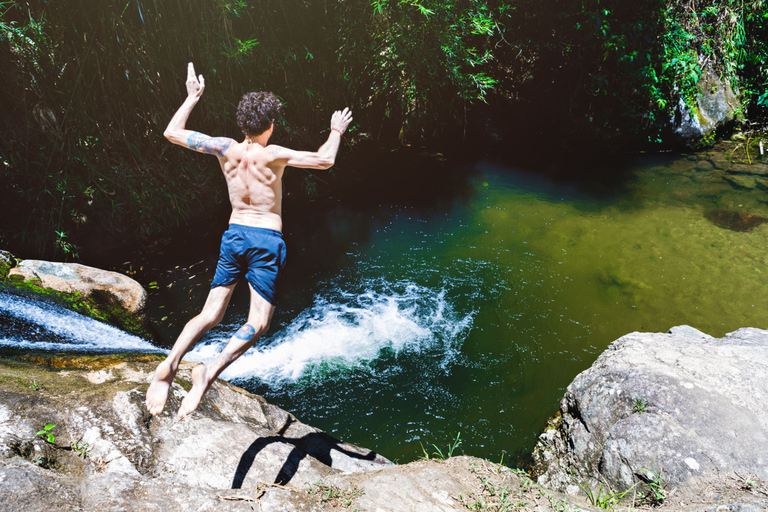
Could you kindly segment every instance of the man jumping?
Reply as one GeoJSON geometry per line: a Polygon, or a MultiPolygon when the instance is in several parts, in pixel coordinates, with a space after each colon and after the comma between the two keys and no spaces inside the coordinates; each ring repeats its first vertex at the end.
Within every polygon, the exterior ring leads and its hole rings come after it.
{"type": "Polygon", "coordinates": [[[245,94],[237,108],[237,121],[245,137],[242,143],[226,137],[213,137],[185,129],[186,121],[204,91],[204,76],[196,77],[193,64],[189,63],[186,85],[188,96],[171,120],[163,135],[171,142],[199,152],[217,156],[227,184],[232,210],[229,228],[223,235],[218,263],[209,294],[201,312],[186,324],[167,358],[158,365],[146,397],[146,407],[153,416],[160,414],[165,406],[169,389],[182,358],[205,333],[221,321],[238,280],[244,277],[250,286],[250,307],[247,323],[240,328],[212,363],[197,365],[192,372],[192,388],[182,402],[177,415],[182,418],[195,410],[211,384],[224,369],[251,347],[260,336],[266,332],[275,309],[276,290],[279,273],[285,263],[285,245],[282,239],[281,203],[282,199],[282,176],[286,166],[327,170],[334,164],[341,138],[352,120],[349,108],[332,113],[328,140],[315,152],[296,151],[268,143],[282,104],[272,93],[259,92],[245,94]]]}

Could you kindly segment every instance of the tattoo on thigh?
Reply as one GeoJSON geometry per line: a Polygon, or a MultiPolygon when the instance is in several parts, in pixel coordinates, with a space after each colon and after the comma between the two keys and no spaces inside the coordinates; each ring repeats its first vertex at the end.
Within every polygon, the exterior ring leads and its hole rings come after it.
{"type": "Polygon", "coordinates": [[[235,335],[236,338],[243,340],[248,341],[252,339],[256,333],[255,328],[248,324],[245,324],[239,329],[235,335]]]}

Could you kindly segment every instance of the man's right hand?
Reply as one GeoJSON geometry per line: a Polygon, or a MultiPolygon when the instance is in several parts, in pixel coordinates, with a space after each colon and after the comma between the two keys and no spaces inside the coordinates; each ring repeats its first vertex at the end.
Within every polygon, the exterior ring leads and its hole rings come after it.
{"type": "Polygon", "coordinates": [[[195,99],[199,98],[202,94],[205,86],[203,76],[199,74],[199,80],[195,75],[195,71],[192,62],[188,62],[188,74],[186,82],[186,86],[188,94],[188,97],[194,97],[195,99]]]}

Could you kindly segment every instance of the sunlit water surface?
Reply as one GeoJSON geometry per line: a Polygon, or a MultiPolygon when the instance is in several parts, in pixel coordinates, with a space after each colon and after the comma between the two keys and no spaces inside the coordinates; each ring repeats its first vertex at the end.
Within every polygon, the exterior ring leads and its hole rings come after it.
{"type": "MultiPolygon", "coordinates": [[[[717,337],[743,326],[768,327],[766,313],[768,224],[746,233],[715,226],[703,215],[713,207],[768,216],[765,190],[736,190],[715,172],[695,172],[692,159],[647,157],[618,172],[609,182],[558,178],[486,162],[449,176],[457,185],[408,195],[406,199],[381,200],[382,194],[286,217],[289,262],[281,288],[282,298],[270,332],[222,375],[295,414],[298,418],[344,440],[375,449],[387,457],[404,462],[416,458],[435,443],[443,450],[460,431],[464,453],[510,462],[528,455],[547,418],[555,412],[565,387],[615,339],[631,331],[662,331],[686,323],[717,337]]],[[[247,297],[238,294],[226,319],[187,356],[192,360],[210,361],[246,318],[247,297]]],[[[441,178],[432,174],[418,186],[441,178]]]]}

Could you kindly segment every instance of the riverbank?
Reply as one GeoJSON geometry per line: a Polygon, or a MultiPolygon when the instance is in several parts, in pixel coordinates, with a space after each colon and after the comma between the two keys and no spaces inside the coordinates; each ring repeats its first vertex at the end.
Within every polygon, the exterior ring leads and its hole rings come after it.
{"type": "MultiPolygon", "coordinates": [[[[395,466],[373,451],[345,443],[299,421],[295,416],[237,387],[217,379],[196,412],[179,422],[173,414],[189,387],[191,364],[183,363],[171,390],[166,410],[158,417],[149,417],[143,406],[143,397],[159,356],[126,354],[113,356],[48,357],[22,356],[14,361],[0,360],[0,506],[10,512],[115,510],[140,510],[297,511],[385,510],[389,512],[428,512],[514,510],[523,512],[625,510],[689,511],[768,510],[768,480],[754,476],[742,468],[702,473],[694,483],[660,482],[661,500],[649,501],[640,486],[630,497],[625,493],[620,504],[611,484],[593,489],[591,499],[582,495],[589,482],[565,495],[539,485],[524,471],[470,456],[459,456],[461,444],[425,446],[425,460],[395,466]]],[[[663,404],[648,393],[648,417],[658,414],[663,404]]],[[[568,458],[563,454],[549,462],[558,466],[568,458]]]]}

